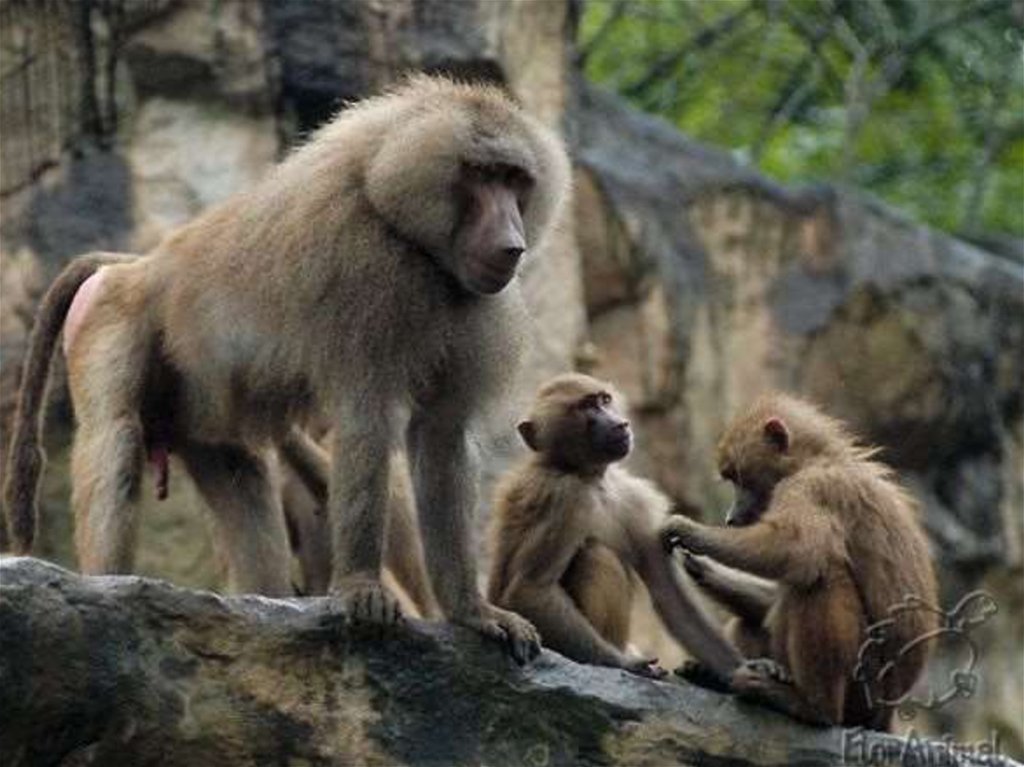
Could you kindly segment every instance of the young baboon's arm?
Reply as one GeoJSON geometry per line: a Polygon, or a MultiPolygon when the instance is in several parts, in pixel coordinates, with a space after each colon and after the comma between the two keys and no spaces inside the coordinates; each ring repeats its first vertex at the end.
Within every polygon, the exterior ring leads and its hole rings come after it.
{"type": "Polygon", "coordinates": [[[666,522],[662,529],[662,539],[670,546],[681,546],[696,554],[704,554],[725,564],[765,578],[781,580],[794,585],[810,585],[821,577],[827,567],[826,554],[834,544],[834,534],[825,520],[812,509],[802,518],[793,518],[797,515],[768,515],[749,527],[723,528],[704,525],[683,516],[675,515],[666,522]]]}
{"type": "Polygon", "coordinates": [[[580,542],[569,531],[542,524],[532,529],[521,543],[508,569],[515,574],[501,596],[501,603],[532,621],[537,628],[545,645],[577,661],[638,671],[650,664],[645,660],[631,658],[603,638],[577,607],[560,582],[577,551],[580,542]]]}
{"type": "Polygon", "coordinates": [[[514,582],[508,591],[508,597],[503,603],[530,620],[539,631],[543,644],[579,662],[635,670],[639,670],[639,665],[649,665],[646,660],[641,664],[620,651],[602,637],[582,614],[568,595],[560,586],[538,587],[532,584],[514,582]]]}
{"type": "Polygon", "coordinates": [[[694,657],[703,663],[724,681],[728,680],[732,673],[742,660],[740,653],[728,640],[696,596],[687,588],[672,559],[660,547],[655,537],[651,535],[648,543],[639,544],[640,549],[637,553],[638,572],[650,591],[654,607],[670,632],[694,657]]]}
{"type": "Polygon", "coordinates": [[[82,284],[103,266],[131,261],[138,257],[133,255],[109,253],[91,253],[76,258],[69,263],[53,282],[42,298],[30,336],[20,384],[17,409],[14,417],[3,498],[16,553],[30,553],[34,541],[36,522],[36,501],[45,455],[41,446],[44,404],[50,367],[55,347],[74,297],[82,284]]]}
{"type": "Polygon", "coordinates": [[[745,621],[757,624],[762,623],[767,612],[777,599],[779,587],[773,582],[727,566],[705,556],[699,556],[687,551],[683,556],[683,564],[686,571],[700,587],[722,605],[745,621]]]}

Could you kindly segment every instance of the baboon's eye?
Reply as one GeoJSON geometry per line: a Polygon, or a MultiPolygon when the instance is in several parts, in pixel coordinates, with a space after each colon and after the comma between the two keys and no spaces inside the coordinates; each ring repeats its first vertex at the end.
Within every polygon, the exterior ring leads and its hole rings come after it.
{"type": "Polygon", "coordinates": [[[599,399],[600,404],[605,407],[609,406],[612,402],[612,398],[610,394],[606,392],[602,392],[597,395],[599,399]]]}
{"type": "Polygon", "coordinates": [[[510,186],[517,189],[526,190],[533,186],[534,181],[530,174],[521,168],[510,165],[499,166],[499,178],[510,186]]]}

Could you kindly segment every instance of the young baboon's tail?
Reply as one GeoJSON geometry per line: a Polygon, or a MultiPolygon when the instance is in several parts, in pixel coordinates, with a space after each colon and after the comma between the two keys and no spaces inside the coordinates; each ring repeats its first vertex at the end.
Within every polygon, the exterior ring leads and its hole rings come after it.
{"type": "Polygon", "coordinates": [[[51,361],[56,343],[73,299],[80,286],[102,266],[134,260],[135,256],[110,253],[91,253],[73,259],[58,276],[44,295],[37,312],[35,322],[29,338],[28,350],[23,367],[7,463],[3,499],[15,553],[26,554],[31,551],[36,531],[36,503],[45,456],[41,443],[44,409],[51,361]]]}

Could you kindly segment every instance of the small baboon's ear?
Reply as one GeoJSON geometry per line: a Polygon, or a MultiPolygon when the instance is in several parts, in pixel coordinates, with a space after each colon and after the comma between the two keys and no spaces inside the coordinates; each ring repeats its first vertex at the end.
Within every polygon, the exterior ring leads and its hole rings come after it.
{"type": "Polygon", "coordinates": [[[539,448],[537,442],[536,426],[530,421],[522,421],[517,427],[519,433],[525,444],[533,451],[538,452],[539,448]]]}
{"type": "Polygon", "coordinates": [[[766,421],[764,425],[764,433],[769,442],[780,452],[786,452],[790,444],[790,436],[787,427],[780,418],[774,417],[766,421]]]}

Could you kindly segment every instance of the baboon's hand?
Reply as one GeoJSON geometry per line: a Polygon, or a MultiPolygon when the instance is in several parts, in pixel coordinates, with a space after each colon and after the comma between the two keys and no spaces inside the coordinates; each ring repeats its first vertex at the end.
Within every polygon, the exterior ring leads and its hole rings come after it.
{"type": "Polygon", "coordinates": [[[731,688],[728,680],[722,677],[708,666],[694,659],[687,659],[674,671],[675,675],[689,682],[705,688],[721,692],[729,692],[731,688]]]}
{"type": "Polygon", "coordinates": [[[698,544],[699,536],[699,524],[682,515],[672,515],[663,525],[659,534],[663,545],[666,551],[671,551],[675,548],[680,547],[688,549],[694,553],[702,553],[698,544]]]}
{"type": "Polygon", "coordinates": [[[696,555],[688,550],[684,550],[682,562],[684,568],[697,584],[702,584],[706,582],[710,573],[710,569],[707,559],[696,555]]]}
{"type": "Polygon", "coordinates": [[[331,589],[333,595],[339,599],[349,621],[356,624],[364,624],[384,626],[394,626],[402,623],[404,619],[398,601],[384,586],[379,579],[371,576],[355,576],[341,581],[331,589]]]}
{"type": "Polygon", "coordinates": [[[627,656],[627,660],[624,666],[625,670],[643,677],[653,679],[662,679],[666,677],[668,672],[658,664],[658,658],[647,658],[633,655],[627,656]]]}
{"type": "Polygon", "coordinates": [[[792,678],[788,670],[769,657],[745,660],[733,673],[731,682],[733,689],[739,692],[747,692],[756,693],[767,687],[775,686],[781,684],[792,684],[792,678]]]}
{"type": "Polygon", "coordinates": [[[497,607],[486,602],[482,602],[477,613],[465,616],[452,616],[453,622],[478,630],[486,636],[502,642],[506,645],[513,658],[518,664],[522,665],[536,657],[540,651],[540,636],[533,624],[517,614],[497,607]]]}

